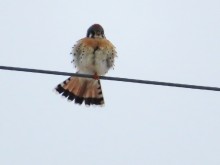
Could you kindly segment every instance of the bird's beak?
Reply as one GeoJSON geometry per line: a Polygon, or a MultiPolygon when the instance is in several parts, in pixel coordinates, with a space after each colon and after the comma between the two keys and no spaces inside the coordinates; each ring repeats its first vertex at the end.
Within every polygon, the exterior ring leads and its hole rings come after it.
{"type": "Polygon", "coordinates": [[[101,34],[100,30],[99,32],[98,30],[96,33],[97,36],[100,36],[101,34]]]}

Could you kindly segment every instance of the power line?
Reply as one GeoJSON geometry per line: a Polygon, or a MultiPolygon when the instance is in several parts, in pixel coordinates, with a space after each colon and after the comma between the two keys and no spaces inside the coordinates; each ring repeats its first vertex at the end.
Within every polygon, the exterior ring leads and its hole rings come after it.
{"type": "MultiPolygon", "coordinates": [[[[100,79],[107,80],[118,81],[136,83],[147,84],[164,86],[175,87],[186,88],[203,90],[218,91],[220,91],[220,88],[218,87],[201,86],[195,85],[183,84],[175,83],[163,82],[144,80],[132,79],[126,78],[114,77],[100,76],[100,79]]],[[[14,67],[4,66],[0,66],[0,69],[4,70],[17,71],[28,72],[35,73],[50,74],[55,75],[72,76],[81,77],[90,78],[94,77],[91,75],[82,74],[76,73],[72,73],[66,72],[54,71],[35,69],[26,68],[14,67]]]]}

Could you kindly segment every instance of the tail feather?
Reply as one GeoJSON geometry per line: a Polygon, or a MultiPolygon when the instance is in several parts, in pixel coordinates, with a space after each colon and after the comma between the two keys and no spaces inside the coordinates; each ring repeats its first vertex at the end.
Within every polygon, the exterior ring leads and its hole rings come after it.
{"type": "Polygon", "coordinates": [[[102,93],[101,85],[99,80],[97,80],[86,78],[70,77],[62,83],[58,85],[55,89],[58,92],[68,99],[70,101],[76,100],[75,101],[75,103],[80,104],[82,104],[84,101],[86,105],[103,105],[104,103],[104,99],[102,93]]]}

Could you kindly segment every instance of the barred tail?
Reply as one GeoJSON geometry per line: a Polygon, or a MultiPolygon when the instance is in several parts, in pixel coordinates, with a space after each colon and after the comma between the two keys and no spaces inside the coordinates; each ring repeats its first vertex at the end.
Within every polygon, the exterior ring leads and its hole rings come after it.
{"type": "Polygon", "coordinates": [[[75,103],[80,104],[82,104],[84,101],[86,105],[102,105],[104,104],[104,100],[101,87],[100,80],[91,79],[87,78],[71,77],[70,77],[62,83],[58,85],[55,89],[58,92],[68,99],[70,101],[76,100],[75,101],[75,103]]]}

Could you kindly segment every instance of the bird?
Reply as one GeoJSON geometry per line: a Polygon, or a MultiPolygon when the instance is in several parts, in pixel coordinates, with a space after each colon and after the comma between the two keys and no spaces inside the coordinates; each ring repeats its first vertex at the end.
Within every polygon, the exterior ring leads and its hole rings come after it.
{"type": "Polygon", "coordinates": [[[105,75],[110,69],[114,67],[115,57],[117,57],[116,47],[107,39],[106,39],[103,27],[99,24],[94,24],[88,28],[87,32],[85,37],[77,41],[73,47],[71,53],[73,57],[73,62],[77,70],[76,73],[92,75],[92,78],[73,77],[73,75],[61,83],[56,86],[55,90],[60,94],[65,97],[70,101],[74,101],[75,103],[80,105],[84,102],[87,106],[94,105],[103,106],[105,102],[104,103],[103,91],[102,93],[101,83],[99,77],[105,75]]]}

